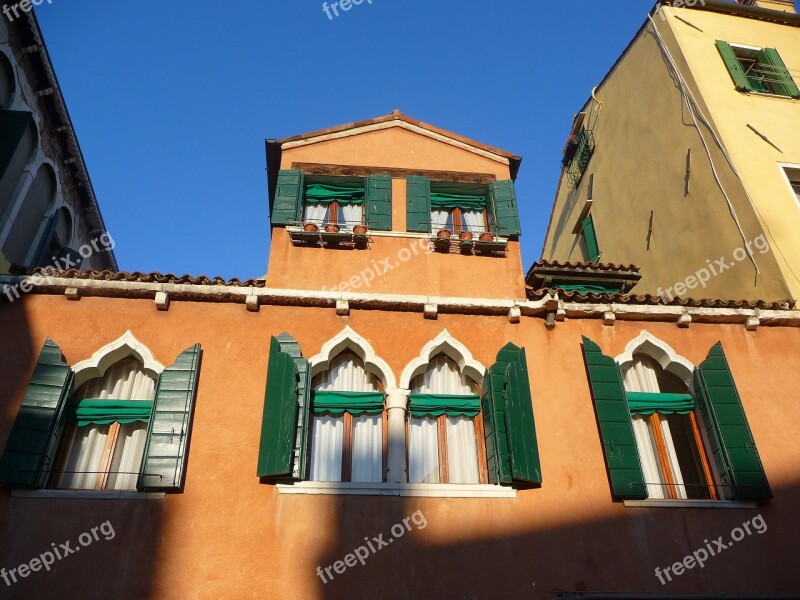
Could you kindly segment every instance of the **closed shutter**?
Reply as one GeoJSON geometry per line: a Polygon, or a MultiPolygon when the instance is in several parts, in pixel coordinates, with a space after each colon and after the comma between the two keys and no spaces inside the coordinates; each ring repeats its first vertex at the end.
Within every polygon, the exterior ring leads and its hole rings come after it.
{"type": "Polygon", "coordinates": [[[590,262],[596,262],[600,257],[600,252],[592,216],[590,214],[582,223],[582,231],[590,262]]]}
{"type": "Polygon", "coordinates": [[[197,381],[199,373],[201,357],[201,345],[197,344],[182,353],[173,365],[165,369],[159,377],[143,460],[137,486],[140,491],[176,491],[183,488],[193,412],[197,391],[197,381]]]}
{"type": "Polygon", "coordinates": [[[271,219],[272,225],[281,225],[288,226],[299,225],[302,219],[304,184],[304,173],[298,170],[283,170],[279,171],[271,219]]]}
{"type": "Polygon", "coordinates": [[[710,445],[709,450],[715,461],[723,492],[738,500],[751,500],[771,498],[772,494],[731,372],[721,344],[717,343],[710,351],[706,360],[694,372],[694,387],[703,422],[710,445]]]}
{"type": "Polygon", "coordinates": [[[598,345],[583,336],[583,350],[590,387],[603,445],[613,496],[620,499],[645,499],[647,494],[643,473],[635,440],[630,413],[619,367],[613,359],[603,354],[598,345]]]}
{"type": "Polygon", "coordinates": [[[752,87],[746,76],[744,71],[730,44],[724,41],[716,40],[716,45],[726,67],[731,77],[735,84],[737,90],[750,92],[753,91],[752,87]]]}
{"type": "Polygon", "coordinates": [[[27,127],[32,120],[33,116],[31,112],[23,111],[0,110],[0,179],[4,176],[5,172],[9,165],[27,127]]]}
{"type": "Polygon", "coordinates": [[[495,181],[490,184],[490,195],[491,201],[488,206],[490,231],[502,236],[519,236],[521,232],[516,195],[513,181],[509,180],[495,181]]]}
{"type": "Polygon", "coordinates": [[[391,231],[392,227],[392,178],[388,175],[377,174],[366,177],[366,199],[365,220],[368,228],[373,230],[382,231],[391,231]]]}
{"type": "Polygon", "coordinates": [[[768,77],[771,81],[771,86],[776,94],[783,95],[795,98],[800,98],[800,90],[794,81],[776,49],[772,48],[765,48],[758,54],[758,59],[761,64],[763,69],[768,72],[768,77]]]}
{"type": "Polygon", "coordinates": [[[534,418],[525,350],[509,343],[498,354],[497,361],[488,371],[484,380],[482,403],[489,478],[491,483],[512,484],[541,484],[542,480],[540,460],[534,418]]]}
{"type": "Polygon", "coordinates": [[[0,482],[15,486],[37,488],[45,487],[55,464],[56,454],[64,429],[64,408],[71,391],[73,372],[64,360],[60,348],[48,337],[41,352],[21,406],[14,423],[0,463],[0,482]]]}
{"type": "Polygon", "coordinates": [[[407,176],[407,226],[406,228],[408,232],[420,232],[431,233],[431,198],[430,179],[419,176],[407,176]]]}
{"type": "Polygon", "coordinates": [[[257,473],[259,477],[302,480],[307,478],[308,450],[308,437],[310,433],[310,365],[302,356],[298,343],[286,333],[271,339],[257,473]]]}

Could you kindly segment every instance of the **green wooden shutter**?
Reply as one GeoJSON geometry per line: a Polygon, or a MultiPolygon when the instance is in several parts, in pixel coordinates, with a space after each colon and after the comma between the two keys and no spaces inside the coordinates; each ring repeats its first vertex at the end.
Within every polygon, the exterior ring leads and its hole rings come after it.
{"type": "Polygon", "coordinates": [[[587,249],[590,262],[596,262],[600,257],[600,252],[592,216],[590,214],[582,223],[582,230],[585,244],[587,249]]]}
{"type": "Polygon", "coordinates": [[[27,127],[32,120],[33,116],[31,112],[23,111],[0,110],[0,178],[2,178],[9,165],[27,127]]]}
{"type": "Polygon", "coordinates": [[[497,361],[487,372],[484,382],[482,403],[489,478],[492,483],[513,484],[542,484],[541,469],[525,350],[509,343],[498,353],[497,361]]]}
{"type": "Polygon", "coordinates": [[[183,488],[193,412],[197,391],[197,385],[202,351],[199,343],[181,353],[174,365],[165,369],[161,374],[158,381],[148,436],[137,486],[140,491],[176,491],[183,488]]]}
{"type": "Polygon", "coordinates": [[[281,225],[288,226],[300,224],[302,217],[304,189],[304,173],[298,170],[283,170],[279,171],[271,219],[272,225],[281,225]]]}
{"type": "Polygon", "coordinates": [[[737,90],[742,91],[753,91],[752,86],[748,80],[740,63],[729,43],[721,40],[716,40],[716,45],[721,56],[727,68],[729,73],[735,84],[737,90]]]}
{"type": "Polygon", "coordinates": [[[521,234],[521,230],[514,184],[510,179],[502,181],[495,181],[490,184],[490,202],[488,207],[489,225],[492,232],[502,236],[517,236],[521,234]]]}
{"type": "Polygon", "coordinates": [[[776,49],[772,48],[764,48],[758,55],[758,60],[769,74],[770,83],[776,94],[783,95],[795,98],[800,98],[800,91],[794,81],[776,49]]]}
{"type": "Polygon", "coordinates": [[[373,230],[384,231],[391,231],[392,227],[392,179],[390,175],[377,174],[366,177],[366,199],[365,220],[368,228],[373,230]]]}
{"type": "Polygon", "coordinates": [[[750,500],[771,498],[772,494],[731,372],[721,344],[717,343],[710,351],[706,360],[695,370],[694,385],[704,427],[711,446],[709,450],[715,461],[723,490],[739,500],[750,500]]]}
{"type": "Polygon", "coordinates": [[[632,424],[631,417],[619,367],[613,359],[603,354],[598,345],[583,336],[583,350],[590,387],[603,445],[613,496],[620,499],[643,499],[647,497],[647,493],[632,424]]]}
{"type": "Polygon", "coordinates": [[[64,429],[64,408],[71,391],[73,372],[64,360],[60,348],[48,337],[41,352],[20,409],[13,426],[0,463],[0,482],[15,486],[40,488],[45,486],[55,463],[55,457],[64,429]]]}
{"type": "Polygon", "coordinates": [[[407,226],[406,228],[408,232],[420,232],[431,233],[431,198],[430,181],[428,178],[419,176],[407,176],[407,226]]]}
{"type": "Polygon", "coordinates": [[[259,477],[302,480],[307,478],[308,453],[308,437],[310,433],[311,404],[310,365],[302,356],[299,345],[290,335],[283,335],[271,338],[270,350],[257,473],[259,477]]]}
{"type": "Polygon", "coordinates": [[[511,463],[506,413],[507,407],[504,400],[505,380],[505,373],[503,369],[494,367],[487,370],[482,387],[482,408],[489,480],[493,484],[505,484],[510,485],[513,481],[511,473],[511,463]]]}

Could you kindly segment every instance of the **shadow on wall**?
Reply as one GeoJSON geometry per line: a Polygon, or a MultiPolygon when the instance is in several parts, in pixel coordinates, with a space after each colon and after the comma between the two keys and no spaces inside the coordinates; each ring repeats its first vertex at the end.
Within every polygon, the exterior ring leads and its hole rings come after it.
{"type": "MultiPolygon", "coordinates": [[[[542,598],[599,593],[624,594],[706,594],[776,594],[780,597],[800,598],[800,583],[789,565],[800,562],[796,541],[800,530],[792,510],[800,501],[800,485],[775,490],[775,499],[758,507],[738,510],[625,508],[624,518],[588,517],[580,523],[568,508],[555,525],[551,516],[536,524],[534,509],[525,510],[518,499],[475,500],[468,499],[329,497],[339,516],[334,549],[321,553],[314,564],[326,568],[363,546],[381,535],[386,545],[346,570],[324,584],[315,572],[319,599],[428,598],[439,599],[542,598]],[[760,533],[750,524],[751,534],[708,559],[702,569],[695,566],[661,585],[654,569],[668,567],[710,544],[721,535],[730,544],[732,530],[761,515],[766,529],[760,533]],[[535,523],[532,529],[508,534],[510,517],[535,523]],[[505,533],[482,533],[489,522],[504,527],[505,533]],[[404,519],[411,517],[410,526],[400,538],[392,535],[392,526],[398,534],[404,519]],[[496,511],[486,508],[489,502],[498,502],[496,511]],[[413,517],[421,512],[425,520],[413,517]]],[[[520,491],[520,496],[543,494],[543,490],[520,491]]]]}
{"type": "MultiPolygon", "coordinates": [[[[7,486],[0,486],[0,570],[0,598],[53,599],[53,589],[60,589],[58,598],[128,598],[140,600],[153,597],[153,580],[160,543],[165,500],[135,500],[101,499],[91,500],[30,498],[11,495],[7,486]],[[36,570],[20,577],[19,566],[25,563],[36,570]],[[8,571],[15,569],[16,583],[8,571]]],[[[4,350],[0,364],[0,451],[4,448],[43,341],[33,341],[24,301],[0,303],[0,336],[4,350]]]]}

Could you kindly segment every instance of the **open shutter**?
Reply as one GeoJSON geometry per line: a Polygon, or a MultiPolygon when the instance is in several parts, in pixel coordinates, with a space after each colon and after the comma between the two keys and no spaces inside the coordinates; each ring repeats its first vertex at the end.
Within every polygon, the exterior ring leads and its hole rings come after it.
{"type": "Polygon", "coordinates": [[[4,176],[5,172],[9,165],[26,129],[31,121],[33,116],[31,112],[23,111],[0,110],[0,179],[4,176]]]}
{"type": "Polygon", "coordinates": [[[769,73],[768,77],[776,94],[784,95],[795,98],[800,98],[800,90],[794,81],[776,49],[772,48],[764,48],[758,55],[758,59],[765,69],[769,73]]]}
{"type": "Polygon", "coordinates": [[[752,86],[748,80],[740,63],[729,43],[721,40],[716,40],[716,45],[721,56],[727,68],[729,73],[735,84],[737,90],[751,92],[752,86]]]}
{"type": "Polygon", "coordinates": [[[499,352],[496,363],[488,370],[484,380],[482,402],[487,459],[490,482],[496,484],[541,484],[542,479],[525,350],[509,343],[499,352]]]}
{"type": "Polygon", "coordinates": [[[714,458],[723,490],[730,493],[736,500],[750,500],[771,498],[772,494],[731,372],[721,344],[717,343],[710,351],[707,358],[694,372],[694,386],[705,430],[711,446],[709,450],[714,458]]]}
{"type": "Polygon", "coordinates": [[[380,174],[371,175],[366,178],[366,200],[365,218],[366,224],[369,229],[381,231],[391,231],[392,227],[392,181],[391,176],[380,174]]]}
{"type": "Polygon", "coordinates": [[[41,352],[20,409],[13,426],[0,463],[0,482],[15,486],[37,488],[44,487],[53,468],[55,457],[64,429],[64,408],[71,391],[73,372],[64,360],[60,348],[48,337],[41,352]]]}
{"type": "Polygon", "coordinates": [[[590,214],[582,223],[582,231],[590,262],[596,262],[600,257],[600,252],[592,217],[590,214]]]}
{"type": "Polygon", "coordinates": [[[509,180],[495,181],[490,184],[490,195],[491,201],[488,207],[490,231],[502,236],[519,236],[521,232],[516,195],[513,181],[509,180]]]}
{"type": "Polygon", "coordinates": [[[406,228],[408,232],[420,232],[431,233],[431,196],[430,181],[428,178],[419,176],[407,176],[407,226],[406,228]]]}
{"type": "Polygon", "coordinates": [[[590,387],[603,445],[613,496],[620,499],[645,499],[647,494],[643,473],[635,440],[630,412],[619,367],[613,359],[603,354],[598,345],[583,336],[583,350],[590,387]]]}
{"type": "Polygon", "coordinates": [[[298,170],[280,170],[278,177],[271,219],[272,225],[281,225],[288,226],[300,224],[302,216],[302,204],[304,189],[304,173],[298,170]]]}
{"type": "Polygon", "coordinates": [[[308,437],[310,433],[310,367],[308,361],[303,358],[298,343],[286,333],[271,339],[257,475],[261,477],[302,480],[307,478],[308,450],[308,437]]]}
{"type": "Polygon", "coordinates": [[[165,369],[161,374],[158,381],[148,436],[137,486],[140,491],[175,491],[183,488],[193,412],[197,391],[197,381],[199,373],[201,354],[200,343],[182,352],[173,365],[165,369]]]}

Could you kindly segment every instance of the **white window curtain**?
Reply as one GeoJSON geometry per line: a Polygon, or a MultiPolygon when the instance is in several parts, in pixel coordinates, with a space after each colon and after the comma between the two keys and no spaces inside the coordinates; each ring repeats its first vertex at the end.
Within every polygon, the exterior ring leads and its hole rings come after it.
{"type": "Polygon", "coordinates": [[[342,463],[343,417],[335,417],[327,415],[321,415],[314,418],[312,441],[310,478],[314,481],[341,481],[342,463]]]}
{"type": "Polygon", "coordinates": [[[450,483],[469,484],[476,484],[480,482],[479,477],[476,434],[474,420],[466,417],[447,417],[448,474],[450,483]]]}
{"type": "Polygon", "coordinates": [[[351,481],[356,482],[383,482],[383,465],[382,461],[383,441],[383,433],[381,415],[365,415],[353,416],[352,464],[351,481]]]}
{"type": "MultiPolygon", "coordinates": [[[[666,486],[666,480],[661,469],[656,446],[649,419],[636,414],[633,418],[634,431],[649,497],[658,499],[668,497],[666,486]],[[648,433],[643,432],[645,426],[648,433]]],[[[660,365],[652,358],[645,356],[636,356],[632,365],[626,371],[624,377],[624,383],[626,391],[656,393],[660,392],[657,375],[660,365]]],[[[684,482],[673,441],[669,423],[664,415],[658,415],[659,422],[666,445],[668,459],[675,480],[677,496],[683,499],[687,498],[684,482]]]]}
{"type": "Polygon", "coordinates": [[[328,205],[319,203],[306,203],[304,214],[304,222],[317,224],[319,226],[323,225],[328,213],[328,205]]]}
{"type": "MultiPolygon", "coordinates": [[[[447,440],[448,470],[451,483],[479,483],[479,471],[474,420],[466,416],[448,417],[446,431],[439,432],[436,419],[411,417],[409,435],[409,482],[435,483],[439,481],[438,448],[438,434],[445,435],[447,440]]],[[[462,375],[456,362],[441,353],[431,360],[425,373],[416,377],[412,383],[412,393],[467,395],[475,393],[468,379],[462,375]]]]}
{"type": "MultiPolygon", "coordinates": [[[[381,482],[383,478],[383,443],[381,415],[358,415],[353,417],[352,459],[351,482],[381,482]]],[[[310,479],[316,481],[341,481],[344,415],[316,415],[314,419],[312,435],[311,470],[310,479]]],[[[372,392],[379,391],[376,377],[366,371],[360,358],[352,352],[346,351],[332,359],[328,370],[315,380],[315,389],[322,391],[339,391],[372,392]]]]}
{"type": "Polygon", "coordinates": [[[347,205],[342,205],[340,211],[342,216],[340,226],[348,229],[352,229],[357,225],[361,224],[362,220],[362,216],[363,204],[345,204],[347,205]]]}
{"type": "Polygon", "coordinates": [[[412,417],[410,421],[409,436],[409,481],[413,483],[439,483],[438,436],[438,429],[436,419],[431,417],[419,418],[412,417]]]}
{"type": "Polygon", "coordinates": [[[452,230],[452,216],[450,212],[441,210],[431,210],[432,231],[435,233],[442,229],[452,230]]]}
{"type": "Polygon", "coordinates": [[[484,232],[486,228],[483,211],[462,211],[462,217],[464,225],[464,229],[474,234],[479,234],[484,232]]]}
{"type": "MultiPolygon", "coordinates": [[[[95,489],[103,455],[108,439],[110,425],[89,425],[76,429],[72,444],[68,452],[58,484],[59,488],[78,489],[95,489]]],[[[121,360],[108,368],[103,377],[90,380],[75,393],[76,398],[150,401],[155,397],[155,379],[144,371],[143,365],[133,357],[121,360]]],[[[124,490],[136,489],[136,482],[147,437],[147,424],[137,422],[121,426],[111,463],[106,489],[124,490]]]]}

